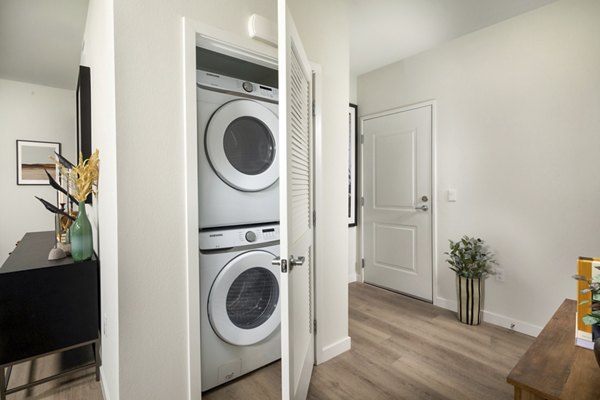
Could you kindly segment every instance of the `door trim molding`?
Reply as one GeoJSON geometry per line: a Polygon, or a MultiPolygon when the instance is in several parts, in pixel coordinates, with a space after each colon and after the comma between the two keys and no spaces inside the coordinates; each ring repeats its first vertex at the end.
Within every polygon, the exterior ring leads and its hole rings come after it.
{"type": "Polygon", "coordinates": [[[188,344],[187,375],[187,399],[202,399],[201,385],[200,306],[199,270],[198,214],[197,129],[196,84],[196,45],[213,46],[220,51],[241,59],[259,64],[277,68],[277,49],[254,40],[204,24],[187,17],[182,17],[182,40],[183,74],[182,91],[184,135],[183,141],[184,151],[185,174],[184,178],[185,190],[186,236],[185,241],[187,284],[187,338],[188,344]]]}
{"type": "MultiPolygon", "coordinates": [[[[360,116],[359,132],[359,136],[363,134],[363,126],[365,121],[387,115],[396,113],[409,111],[429,106],[431,107],[431,176],[431,200],[432,218],[431,222],[432,264],[432,301],[434,305],[438,305],[437,285],[438,263],[438,253],[437,232],[438,228],[437,195],[437,102],[434,98],[425,101],[388,109],[383,111],[360,116]]],[[[361,258],[364,258],[364,207],[360,206],[360,252],[361,258]]],[[[360,179],[359,183],[361,196],[364,197],[364,163],[363,146],[362,143],[359,149],[360,155],[360,179]]],[[[364,269],[360,269],[359,280],[364,283],[364,269]]]]}
{"type": "MultiPolygon", "coordinates": [[[[319,210],[323,209],[325,199],[323,197],[325,183],[323,177],[323,142],[322,119],[322,92],[323,88],[322,79],[322,65],[311,62],[311,67],[313,74],[314,90],[313,97],[315,104],[315,113],[313,121],[314,130],[313,133],[313,181],[314,195],[313,202],[316,213],[316,223],[314,227],[313,249],[315,262],[313,271],[314,273],[314,314],[316,321],[323,321],[324,306],[327,301],[325,297],[327,292],[323,286],[325,269],[318,267],[324,264],[323,259],[322,244],[326,243],[325,236],[323,230],[323,224],[318,222],[323,219],[319,216],[319,210]]],[[[340,354],[350,348],[341,348],[329,349],[336,344],[327,344],[324,340],[324,336],[321,329],[314,336],[314,358],[316,366],[340,354]]],[[[322,328],[323,324],[317,324],[322,328]]],[[[350,339],[348,337],[343,340],[350,339]]]]}

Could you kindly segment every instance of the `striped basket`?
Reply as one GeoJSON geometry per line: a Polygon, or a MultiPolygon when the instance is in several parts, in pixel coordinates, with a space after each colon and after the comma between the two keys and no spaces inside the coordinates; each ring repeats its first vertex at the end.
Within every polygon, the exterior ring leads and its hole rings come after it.
{"type": "Polygon", "coordinates": [[[456,275],[457,289],[457,302],[458,300],[457,315],[458,319],[463,323],[471,325],[477,325],[480,323],[481,307],[481,299],[483,295],[483,281],[478,278],[467,278],[456,275]]]}

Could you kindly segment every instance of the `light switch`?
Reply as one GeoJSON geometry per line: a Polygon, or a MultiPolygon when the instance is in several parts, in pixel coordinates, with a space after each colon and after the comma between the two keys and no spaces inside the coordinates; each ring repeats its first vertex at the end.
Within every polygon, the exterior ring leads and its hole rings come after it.
{"type": "Polygon", "coordinates": [[[450,202],[456,202],[457,200],[457,190],[455,189],[448,189],[447,194],[447,201],[450,202]]]}

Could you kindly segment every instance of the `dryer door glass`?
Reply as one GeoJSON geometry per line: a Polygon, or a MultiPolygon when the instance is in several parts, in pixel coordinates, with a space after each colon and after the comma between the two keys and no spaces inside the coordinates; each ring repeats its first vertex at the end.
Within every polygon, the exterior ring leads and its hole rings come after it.
{"type": "Polygon", "coordinates": [[[276,114],[264,104],[249,100],[242,99],[228,102],[217,109],[212,115],[206,127],[204,141],[207,158],[213,170],[221,180],[233,188],[242,191],[252,192],[261,191],[268,188],[276,183],[279,177],[278,156],[278,119],[276,114]]]}
{"type": "Polygon", "coordinates": [[[277,280],[271,271],[260,267],[255,267],[245,271],[237,277],[229,289],[227,296],[226,305],[228,315],[233,324],[238,327],[244,329],[252,329],[261,325],[270,318],[276,308],[279,297],[279,288],[277,280]]]}
{"type": "Polygon", "coordinates": [[[223,138],[223,143],[225,154],[228,160],[236,170],[248,175],[257,175],[262,173],[268,169],[272,164],[275,158],[275,141],[273,135],[267,126],[255,117],[244,116],[236,119],[230,123],[225,132],[223,138]]]}

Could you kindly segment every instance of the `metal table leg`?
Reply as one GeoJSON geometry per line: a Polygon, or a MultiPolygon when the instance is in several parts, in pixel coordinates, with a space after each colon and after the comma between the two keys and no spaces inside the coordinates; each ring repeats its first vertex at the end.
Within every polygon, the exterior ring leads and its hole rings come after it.
{"type": "Polygon", "coordinates": [[[0,367],[0,400],[6,400],[6,391],[8,382],[5,379],[5,369],[4,367],[0,367]]]}
{"type": "Polygon", "coordinates": [[[99,348],[100,342],[101,341],[97,340],[92,345],[94,353],[95,367],[96,381],[100,381],[100,369],[99,371],[100,365],[100,359],[99,348]]]}

